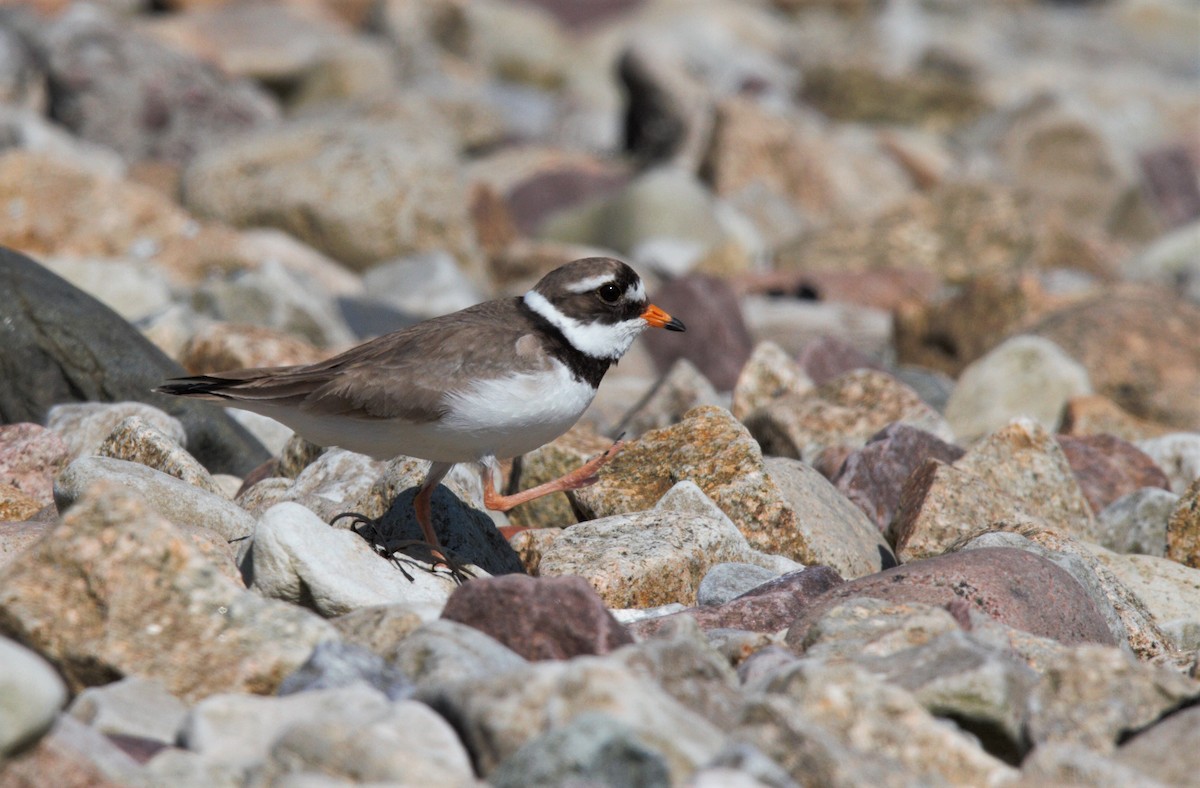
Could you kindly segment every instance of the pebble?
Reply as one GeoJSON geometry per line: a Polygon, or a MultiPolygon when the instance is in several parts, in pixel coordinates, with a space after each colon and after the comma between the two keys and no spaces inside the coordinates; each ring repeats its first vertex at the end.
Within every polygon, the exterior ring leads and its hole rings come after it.
{"type": "Polygon", "coordinates": [[[0,638],[0,699],[0,755],[8,759],[25,747],[33,743],[50,728],[67,699],[67,688],[51,665],[31,650],[7,638],[0,638]]]}
{"type": "Polygon", "coordinates": [[[767,569],[753,564],[733,562],[715,564],[704,575],[697,589],[695,604],[700,607],[721,605],[739,596],[776,577],[774,573],[767,569]]]}

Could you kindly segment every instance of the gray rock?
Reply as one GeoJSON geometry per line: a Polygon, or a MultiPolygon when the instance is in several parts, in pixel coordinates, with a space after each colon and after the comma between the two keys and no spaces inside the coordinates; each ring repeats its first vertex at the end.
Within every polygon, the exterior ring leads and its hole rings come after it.
{"type": "Polygon", "coordinates": [[[1138,441],[1134,444],[1152,458],[1168,477],[1172,492],[1182,495],[1196,478],[1200,478],[1200,432],[1180,432],[1138,441]]]}
{"type": "Polygon", "coordinates": [[[52,727],[31,750],[14,759],[6,760],[3,771],[5,782],[14,785],[44,785],[48,779],[57,785],[120,786],[142,784],[143,774],[137,761],[105,735],[67,715],[59,715],[52,727]]]}
{"type": "Polygon", "coordinates": [[[356,721],[383,716],[392,705],[379,691],[360,683],[341,688],[317,690],[284,697],[268,697],[244,694],[215,695],[202,701],[190,710],[177,733],[180,745],[208,760],[249,768],[266,759],[273,743],[289,728],[301,721],[315,719],[351,724],[356,721]]]}
{"type": "Polygon", "coordinates": [[[1112,756],[1117,763],[1168,785],[1186,785],[1195,780],[1197,748],[1200,744],[1200,708],[1193,706],[1169,714],[1146,729],[1138,732],[1120,745],[1112,756]]]}
{"type": "Polygon", "coordinates": [[[389,655],[401,641],[424,623],[436,620],[439,611],[428,606],[396,604],[363,607],[330,620],[341,635],[344,642],[360,646],[380,656],[389,655]]]}
{"type": "Polygon", "coordinates": [[[168,691],[186,701],[237,690],[271,692],[285,675],[304,662],[317,643],[336,638],[336,631],[321,619],[301,609],[252,594],[217,570],[195,543],[132,492],[113,480],[94,483],[48,536],[27,549],[20,560],[0,568],[0,629],[28,643],[53,662],[75,692],[132,674],[159,680],[168,691]],[[47,620],[60,620],[63,610],[71,610],[71,626],[45,626],[47,620]]]}
{"type": "Polygon", "coordinates": [[[184,203],[194,212],[238,226],[272,226],[286,231],[354,269],[363,270],[385,259],[436,249],[446,249],[461,260],[470,260],[477,253],[468,217],[469,197],[455,158],[458,138],[432,103],[414,98],[411,104],[394,107],[394,116],[376,120],[326,113],[317,118],[302,118],[261,134],[247,134],[234,141],[211,147],[194,159],[184,175],[184,203]]]}
{"type": "Polygon", "coordinates": [[[364,287],[367,293],[415,318],[425,319],[451,313],[486,300],[485,294],[469,279],[453,256],[442,250],[431,251],[380,263],[367,270],[363,276],[364,287]]]}
{"type": "Polygon", "coordinates": [[[1009,763],[1019,763],[1028,748],[1024,730],[1030,696],[1038,675],[1011,651],[975,640],[945,608],[915,603],[892,603],[870,598],[851,599],[828,610],[810,629],[804,645],[806,657],[850,661],[909,691],[932,715],[953,720],[958,726],[975,735],[989,753],[1009,763]]]}
{"type": "Polygon", "coordinates": [[[1156,488],[1147,487],[1128,493],[1110,504],[1097,514],[1098,543],[1104,547],[1119,553],[1132,553],[1156,556],[1165,556],[1167,543],[1167,524],[1180,498],[1178,494],[1156,488]]]}
{"type": "Polygon", "coordinates": [[[846,579],[860,577],[894,565],[895,561],[890,547],[879,531],[863,512],[811,466],[798,460],[771,456],[765,461],[766,471],[778,487],[784,499],[796,513],[796,531],[808,545],[809,564],[822,564],[831,567],[846,579]]]}
{"type": "Polygon", "coordinates": [[[224,497],[223,491],[211,474],[174,439],[138,416],[130,416],[122,421],[94,452],[96,456],[113,458],[138,463],[170,475],[201,489],[224,497]]]}
{"type": "Polygon", "coordinates": [[[71,716],[102,733],[141,738],[173,745],[178,730],[188,712],[187,706],[178,698],[166,691],[160,682],[131,676],[108,685],[87,688],[75,698],[68,710],[71,716]]]}
{"type": "Polygon", "coordinates": [[[576,783],[653,788],[671,786],[670,771],[663,755],[643,742],[634,728],[601,712],[581,714],[567,724],[553,729],[527,742],[505,760],[489,775],[488,782],[498,788],[549,788],[576,783]]]}
{"type": "Polygon", "coordinates": [[[391,700],[404,699],[413,693],[412,685],[399,669],[376,654],[363,647],[339,641],[329,641],[318,645],[305,663],[281,682],[276,694],[283,696],[316,690],[340,688],[361,682],[381,692],[391,700]]]}
{"type": "Polygon", "coordinates": [[[779,765],[754,746],[744,743],[734,743],[721,750],[709,765],[693,776],[691,784],[697,788],[721,788],[725,786],[732,788],[755,788],[762,785],[771,788],[798,788],[798,784],[779,765]]]}
{"type": "Polygon", "coordinates": [[[1038,746],[1022,764],[1022,775],[1034,785],[1059,785],[1070,784],[1091,786],[1095,788],[1167,788],[1167,784],[1154,779],[1137,769],[1118,761],[1115,757],[1078,744],[1050,742],[1038,746]]]}
{"type": "Polygon", "coordinates": [[[612,656],[638,674],[652,680],[676,700],[723,730],[736,723],[741,700],[738,679],[728,660],[715,648],[693,620],[686,617],[679,617],[651,637],[615,651],[612,656]]]}
{"type": "Polygon", "coordinates": [[[93,456],[80,458],[69,465],[55,480],[55,501],[60,511],[66,512],[94,484],[101,481],[112,482],[128,488],[162,516],[179,526],[196,526],[209,529],[226,540],[240,539],[253,533],[255,526],[253,517],[222,495],[206,491],[167,474],[140,464],[124,460],[93,456]]]}
{"type": "Polygon", "coordinates": [[[754,564],[731,562],[726,562],[712,566],[704,576],[697,589],[696,604],[702,606],[721,605],[774,578],[777,574],[754,564]]]}
{"type": "Polygon", "coordinates": [[[538,568],[541,576],[578,575],[587,578],[609,607],[651,607],[675,602],[688,604],[695,598],[698,581],[713,564],[729,561],[752,562],[777,572],[796,568],[788,560],[754,551],[736,526],[692,481],[678,483],[667,492],[651,511],[603,518],[580,523],[568,529],[545,548],[538,568]]]}
{"type": "Polygon", "coordinates": [[[205,282],[194,294],[192,301],[195,311],[222,321],[245,322],[296,335],[320,347],[340,347],[352,344],[355,337],[341,316],[336,304],[303,276],[287,269],[278,260],[268,259],[255,269],[237,272],[227,279],[216,279],[205,282]]]}
{"type": "Polygon", "coordinates": [[[100,447],[127,418],[137,417],[148,426],[156,429],[180,446],[185,446],[187,437],[182,424],[178,419],[153,406],[138,402],[125,402],[111,403],[87,402],[55,405],[47,413],[46,426],[59,435],[68,446],[72,459],[96,454],[100,447]]]}
{"type": "Polygon", "coordinates": [[[1109,552],[1097,547],[1089,547],[1100,563],[1111,572],[1136,600],[1138,606],[1150,616],[1168,642],[1181,652],[1186,653],[1200,648],[1200,571],[1162,557],[1136,554],[1124,555],[1109,552]]]}
{"type": "Polygon", "coordinates": [[[7,638],[0,637],[0,757],[7,758],[33,743],[50,728],[67,699],[66,687],[52,666],[34,652],[7,638]]]}
{"type": "Polygon", "coordinates": [[[947,421],[961,440],[969,442],[1004,426],[1015,417],[1031,417],[1052,433],[1057,429],[1065,405],[1071,397],[1092,394],[1092,388],[1087,370],[1049,339],[1031,335],[1018,335],[1005,341],[965,368],[959,377],[946,405],[945,413],[947,421]]]}
{"type": "Polygon", "coordinates": [[[476,784],[470,758],[458,736],[446,721],[424,704],[412,701],[397,701],[382,710],[339,709],[334,714],[322,713],[306,715],[287,728],[271,745],[269,755],[260,774],[265,784],[303,786],[382,784],[455,788],[476,784]]]}
{"type": "MultiPolygon", "coordinates": [[[[1015,776],[1015,771],[980,748],[974,738],[926,711],[910,693],[855,665],[808,658],[786,665],[760,679],[754,687],[764,695],[784,698],[790,706],[784,713],[784,731],[760,729],[753,741],[769,755],[776,754],[779,745],[763,747],[762,743],[791,729],[803,736],[803,732],[814,728],[833,740],[832,753],[840,752],[896,774],[875,784],[897,784],[901,775],[919,783],[984,784],[1015,776]]],[[[795,779],[801,778],[795,767],[784,764],[795,779]]]]}
{"type": "Polygon", "coordinates": [[[1182,293],[1193,302],[1200,302],[1200,221],[1193,221],[1168,232],[1149,244],[1123,267],[1124,273],[1133,280],[1154,282],[1182,293]]]}
{"type": "MultiPolygon", "coordinates": [[[[370,490],[383,473],[384,463],[358,453],[333,448],[323,452],[303,469],[287,487],[273,484],[259,489],[261,483],[250,488],[237,502],[255,516],[260,516],[271,507],[281,502],[295,502],[307,508],[325,522],[330,523],[340,514],[356,510],[355,506],[370,490]]],[[[345,521],[339,521],[343,528],[345,521]]]]}
{"type": "Polygon", "coordinates": [[[407,570],[378,555],[364,539],[352,531],[331,527],[307,509],[295,503],[286,502],[274,506],[263,514],[254,529],[253,544],[249,553],[251,587],[266,596],[308,606],[326,616],[337,616],[359,608],[389,603],[406,603],[441,607],[457,585],[448,572],[430,573],[413,561],[407,570]]]}
{"type": "Polygon", "coordinates": [[[173,301],[169,279],[162,267],[146,260],[85,258],[59,256],[47,258],[44,262],[46,268],[95,298],[132,323],[152,316],[170,307],[173,301]]]}
{"type": "Polygon", "coordinates": [[[1200,699],[1200,682],[1184,677],[1173,669],[1141,662],[1116,649],[1087,645],[1066,650],[1043,668],[1043,679],[1033,691],[1027,728],[1032,744],[1039,745],[1049,742],[1077,744],[1102,753],[1112,753],[1122,737],[1148,726],[1169,711],[1200,699]]]}
{"type": "MultiPolygon", "coordinates": [[[[84,401],[105,402],[143,401],[177,417],[186,430],[188,451],[213,473],[226,472],[243,475],[270,458],[266,451],[227,415],[214,410],[210,404],[151,392],[152,388],[166,378],[183,375],[187,372],[111,310],[23,255],[6,249],[0,251],[0,287],[12,297],[0,300],[0,321],[6,328],[5,341],[0,348],[0,375],[11,381],[37,381],[37,386],[11,386],[0,388],[0,422],[43,422],[51,405],[84,401]]],[[[95,442],[107,436],[115,422],[95,442]]]]}
{"type": "Polygon", "coordinates": [[[601,712],[630,729],[642,745],[659,753],[667,762],[672,784],[682,782],[724,744],[724,737],[715,727],[673,699],[658,686],[610,657],[581,657],[567,661],[542,661],[507,670],[490,670],[486,674],[418,690],[418,698],[431,705],[458,730],[485,779],[502,763],[541,733],[552,732],[587,714],[601,712]]]}
{"type": "Polygon", "coordinates": [[[395,663],[423,692],[435,692],[439,687],[461,680],[483,679],[489,676],[521,669],[527,662],[524,658],[489,636],[470,626],[449,621],[438,620],[422,626],[400,641],[390,653],[385,655],[389,662],[395,663]]]}
{"type": "Polygon", "coordinates": [[[182,164],[211,142],[273,123],[279,111],[269,95],[247,80],[230,80],[199,59],[189,58],[139,35],[119,18],[88,5],[61,16],[41,36],[48,78],[52,87],[49,115],[80,137],[116,150],[129,162],[153,157],[182,164]]]}

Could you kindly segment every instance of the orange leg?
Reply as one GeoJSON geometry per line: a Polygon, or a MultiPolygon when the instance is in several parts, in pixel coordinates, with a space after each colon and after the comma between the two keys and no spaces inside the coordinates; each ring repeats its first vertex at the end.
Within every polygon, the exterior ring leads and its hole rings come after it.
{"type": "Polygon", "coordinates": [[[589,486],[598,480],[597,471],[623,448],[625,442],[617,441],[603,454],[589,461],[575,470],[559,478],[516,493],[512,495],[501,495],[495,491],[491,465],[483,464],[482,474],[484,503],[487,508],[496,511],[507,512],[516,506],[552,493],[578,489],[589,486]]]}
{"type": "Polygon", "coordinates": [[[447,559],[444,553],[438,537],[432,523],[431,499],[433,493],[437,486],[454,465],[446,463],[433,463],[426,477],[413,500],[414,513],[423,535],[424,539],[430,546],[435,565],[439,563],[447,563],[447,559]]]}

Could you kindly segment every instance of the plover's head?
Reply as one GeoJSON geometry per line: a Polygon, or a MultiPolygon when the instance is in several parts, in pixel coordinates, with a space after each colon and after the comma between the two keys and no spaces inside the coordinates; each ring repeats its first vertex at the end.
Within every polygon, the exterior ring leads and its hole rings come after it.
{"type": "Polygon", "coordinates": [[[684,324],[649,302],[643,283],[637,273],[625,263],[611,258],[593,257],[574,261],[549,272],[523,298],[525,305],[560,330],[568,342],[579,351],[595,358],[617,360],[626,352],[635,338],[648,327],[657,327],[675,331],[685,331],[684,324]]]}

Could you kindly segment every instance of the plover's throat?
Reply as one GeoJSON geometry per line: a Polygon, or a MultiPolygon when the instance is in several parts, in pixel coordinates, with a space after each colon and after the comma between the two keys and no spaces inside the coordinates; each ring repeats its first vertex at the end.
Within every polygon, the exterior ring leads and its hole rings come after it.
{"type": "Polygon", "coordinates": [[[617,360],[626,352],[636,338],[648,325],[640,317],[615,323],[605,323],[597,321],[585,322],[566,316],[538,291],[531,290],[522,298],[525,305],[552,325],[561,331],[565,339],[578,351],[594,358],[617,360]]]}

